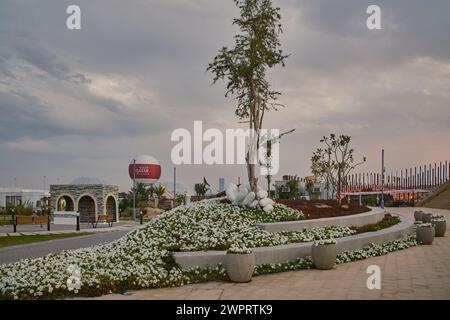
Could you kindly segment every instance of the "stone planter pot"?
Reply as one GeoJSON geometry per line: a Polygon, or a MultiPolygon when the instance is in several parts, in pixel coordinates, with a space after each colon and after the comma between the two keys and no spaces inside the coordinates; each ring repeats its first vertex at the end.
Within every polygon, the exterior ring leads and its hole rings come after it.
{"type": "Polygon", "coordinates": [[[422,211],[415,211],[414,214],[415,221],[422,221],[422,216],[424,212],[422,211]]]}
{"type": "Polygon", "coordinates": [[[432,217],[433,215],[430,213],[422,213],[422,222],[425,223],[431,223],[432,217]]]}
{"type": "Polygon", "coordinates": [[[324,245],[312,245],[312,258],[314,267],[321,270],[330,270],[335,266],[337,253],[337,244],[326,244],[324,245]]]}
{"type": "Polygon", "coordinates": [[[225,267],[229,277],[231,281],[239,283],[243,283],[251,281],[252,276],[254,271],[255,263],[255,257],[254,253],[246,254],[232,254],[228,253],[226,257],[226,262],[225,267]]]}
{"type": "Polygon", "coordinates": [[[446,221],[437,221],[439,222],[434,222],[433,224],[435,228],[435,237],[444,237],[446,232],[446,221]]]}
{"type": "Polygon", "coordinates": [[[430,245],[433,243],[435,236],[435,229],[433,226],[429,227],[422,227],[418,226],[416,230],[416,237],[417,241],[418,241],[425,245],[430,245]]]}

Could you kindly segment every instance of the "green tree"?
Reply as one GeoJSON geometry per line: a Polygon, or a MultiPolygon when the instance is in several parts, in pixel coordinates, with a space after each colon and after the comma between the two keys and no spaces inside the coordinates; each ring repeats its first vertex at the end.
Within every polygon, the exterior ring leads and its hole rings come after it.
{"type": "Polygon", "coordinates": [[[209,190],[210,190],[205,183],[196,183],[194,187],[197,196],[199,196],[204,197],[209,190]]]}
{"type": "Polygon", "coordinates": [[[138,183],[136,186],[136,201],[139,202],[144,202],[148,201],[149,193],[147,188],[145,184],[141,183],[138,183]]]}
{"type": "MultiPolygon", "coordinates": [[[[136,208],[144,208],[148,206],[149,197],[153,196],[155,192],[155,187],[152,185],[148,186],[142,183],[138,183],[136,186],[136,208]]],[[[119,205],[119,212],[125,212],[129,208],[133,208],[133,187],[127,194],[125,198],[120,201],[119,205]]]]}
{"type": "Polygon", "coordinates": [[[158,196],[156,197],[161,198],[164,194],[166,190],[166,186],[161,184],[154,190],[154,193],[158,196]]]}
{"type": "Polygon", "coordinates": [[[327,192],[330,192],[332,197],[336,197],[339,205],[341,205],[341,192],[344,179],[348,174],[358,166],[362,164],[366,161],[365,156],[362,162],[354,164],[354,149],[350,147],[351,137],[347,135],[340,135],[330,134],[330,137],[324,137],[319,141],[324,144],[324,148],[318,148],[313,154],[311,158],[311,169],[317,181],[325,182],[327,190],[327,192]]]}
{"type": "Polygon", "coordinates": [[[265,111],[276,110],[280,105],[276,101],[280,93],[271,89],[270,84],[267,79],[267,70],[281,63],[282,67],[287,56],[283,54],[279,38],[282,31],[280,22],[281,18],[278,8],[274,8],[271,0],[233,0],[240,10],[240,17],[233,20],[233,25],[237,25],[241,32],[233,37],[235,42],[234,48],[223,47],[210,65],[206,69],[214,74],[213,84],[222,79],[227,82],[225,96],[233,95],[237,102],[235,113],[240,120],[248,121],[250,129],[255,134],[251,137],[246,159],[249,183],[252,191],[256,191],[258,182],[256,175],[256,168],[260,137],[265,111]]]}

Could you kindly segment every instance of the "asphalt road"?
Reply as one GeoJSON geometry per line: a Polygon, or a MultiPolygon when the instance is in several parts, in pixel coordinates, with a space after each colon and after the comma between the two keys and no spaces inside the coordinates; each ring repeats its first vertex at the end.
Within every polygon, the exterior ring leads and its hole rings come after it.
{"type": "Polygon", "coordinates": [[[26,258],[35,258],[44,256],[50,253],[56,253],[63,250],[74,249],[89,247],[94,245],[113,241],[121,237],[131,230],[127,230],[125,231],[119,231],[89,235],[63,239],[49,240],[49,241],[33,243],[22,245],[3,248],[0,249],[0,264],[14,262],[26,258]]]}

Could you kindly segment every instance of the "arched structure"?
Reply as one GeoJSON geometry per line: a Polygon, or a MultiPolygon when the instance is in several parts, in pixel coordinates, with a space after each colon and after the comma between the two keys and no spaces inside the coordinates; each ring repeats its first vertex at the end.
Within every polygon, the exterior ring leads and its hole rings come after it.
{"type": "Polygon", "coordinates": [[[71,195],[67,194],[61,194],[57,199],[56,203],[56,207],[57,211],[67,211],[71,212],[76,211],[75,202],[74,198],[71,195]]]}
{"type": "Polygon", "coordinates": [[[92,222],[96,220],[97,214],[97,206],[95,198],[92,195],[88,194],[84,194],[79,197],[78,202],[78,211],[80,214],[80,222],[92,222]]]}
{"type": "Polygon", "coordinates": [[[118,208],[119,190],[118,186],[102,183],[101,179],[95,179],[82,178],[74,180],[73,184],[61,185],[50,185],[51,203],[51,207],[54,208],[54,212],[67,211],[80,212],[80,222],[89,222],[93,220],[97,220],[99,215],[103,215],[110,214],[115,216],[115,222],[119,220],[118,208]]]}
{"type": "Polygon", "coordinates": [[[113,216],[116,221],[118,209],[118,203],[116,199],[113,195],[109,195],[105,197],[107,198],[106,199],[105,214],[113,216]]]}

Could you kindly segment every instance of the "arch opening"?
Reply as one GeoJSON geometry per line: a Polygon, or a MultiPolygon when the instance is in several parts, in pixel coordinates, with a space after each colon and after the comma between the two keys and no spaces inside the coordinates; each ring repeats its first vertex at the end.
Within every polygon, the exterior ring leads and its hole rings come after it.
{"type": "Polygon", "coordinates": [[[80,198],[78,202],[78,210],[80,214],[80,222],[85,222],[83,223],[91,222],[95,221],[95,201],[91,196],[85,195],[80,198]]]}
{"type": "Polygon", "coordinates": [[[74,211],[74,202],[72,198],[66,195],[65,195],[58,198],[57,205],[57,211],[74,211]]]}
{"type": "Polygon", "coordinates": [[[106,204],[106,214],[108,215],[112,215],[114,219],[115,222],[116,220],[116,215],[117,211],[116,202],[115,198],[113,196],[109,196],[107,199],[106,204]]]}

